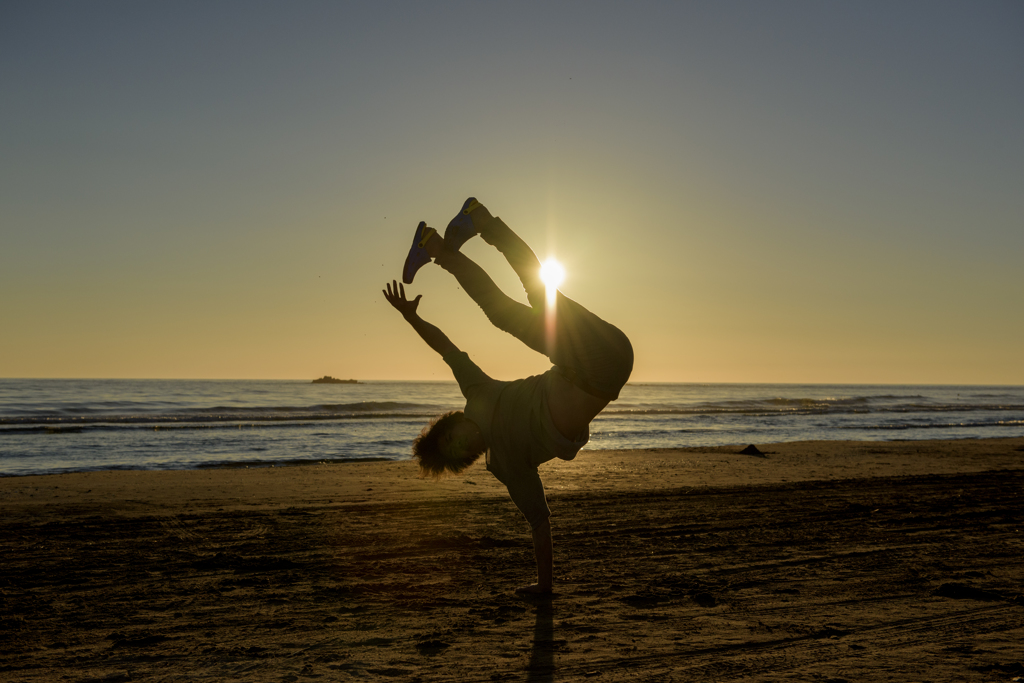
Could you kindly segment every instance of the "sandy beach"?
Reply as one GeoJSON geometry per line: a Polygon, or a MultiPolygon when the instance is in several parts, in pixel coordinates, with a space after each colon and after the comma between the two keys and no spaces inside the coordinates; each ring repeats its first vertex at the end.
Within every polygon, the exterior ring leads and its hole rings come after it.
{"type": "Polygon", "coordinates": [[[0,680],[21,681],[582,680],[1012,681],[1024,675],[1024,438],[979,440],[758,444],[765,457],[740,454],[738,448],[585,452],[574,462],[543,465],[555,536],[556,594],[548,600],[518,598],[512,589],[534,579],[534,564],[528,528],[500,485],[479,465],[446,482],[421,481],[412,462],[319,465],[281,468],[98,472],[0,479],[0,680]]]}

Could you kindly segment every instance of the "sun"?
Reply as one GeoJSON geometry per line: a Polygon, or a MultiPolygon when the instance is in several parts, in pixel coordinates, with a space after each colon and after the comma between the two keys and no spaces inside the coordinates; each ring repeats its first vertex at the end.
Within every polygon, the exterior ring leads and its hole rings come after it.
{"type": "Polygon", "coordinates": [[[556,259],[550,258],[541,264],[540,277],[549,291],[557,288],[561,284],[565,277],[565,271],[562,265],[556,259]]]}

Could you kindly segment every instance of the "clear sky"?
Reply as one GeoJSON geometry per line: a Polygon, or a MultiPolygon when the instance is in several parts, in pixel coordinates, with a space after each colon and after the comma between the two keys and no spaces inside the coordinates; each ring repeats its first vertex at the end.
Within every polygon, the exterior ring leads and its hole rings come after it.
{"type": "MultiPolygon", "coordinates": [[[[562,290],[629,334],[637,354],[633,381],[921,383],[1024,383],[1024,9],[1020,2],[361,2],[7,2],[0,4],[0,377],[278,378],[451,379],[446,367],[385,302],[380,289],[400,272],[417,221],[443,228],[469,195],[476,196],[545,256],[556,255],[569,272],[562,290]]],[[[424,297],[419,310],[494,377],[508,379],[544,371],[547,361],[495,329],[442,269],[428,265],[409,290],[424,297]]],[[[476,239],[465,247],[512,296],[525,300],[510,269],[486,243],[476,239]]]]}

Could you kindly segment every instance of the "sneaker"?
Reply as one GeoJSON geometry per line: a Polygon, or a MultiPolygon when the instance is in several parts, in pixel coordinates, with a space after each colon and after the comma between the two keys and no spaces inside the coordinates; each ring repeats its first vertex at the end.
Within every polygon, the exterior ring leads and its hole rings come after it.
{"type": "Polygon", "coordinates": [[[432,235],[436,233],[434,229],[427,226],[425,222],[421,221],[417,227],[412,245],[405,262],[403,270],[403,282],[406,284],[412,284],[415,274],[422,266],[432,261],[425,248],[426,243],[432,235]]]}
{"type": "Polygon", "coordinates": [[[475,226],[470,214],[478,208],[482,208],[484,206],[474,198],[470,197],[465,202],[461,210],[448,224],[444,237],[445,243],[448,248],[457,251],[468,240],[479,233],[480,226],[475,226]]]}

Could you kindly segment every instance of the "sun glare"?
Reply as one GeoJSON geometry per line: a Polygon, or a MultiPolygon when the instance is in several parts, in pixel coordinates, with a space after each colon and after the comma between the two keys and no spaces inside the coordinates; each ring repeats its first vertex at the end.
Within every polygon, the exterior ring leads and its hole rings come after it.
{"type": "Polygon", "coordinates": [[[563,282],[565,275],[565,271],[561,264],[553,258],[550,258],[541,265],[540,276],[545,285],[549,289],[555,289],[563,282]]]}
{"type": "Polygon", "coordinates": [[[552,257],[541,264],[540,277],[545,285],[546,303],[545,312],[546,346],[549,356],[554,353],[557,336],[556,331],[556,309],[558,294],[558,287],[564,279],[565,271],[561,264],[552,257]]]}

